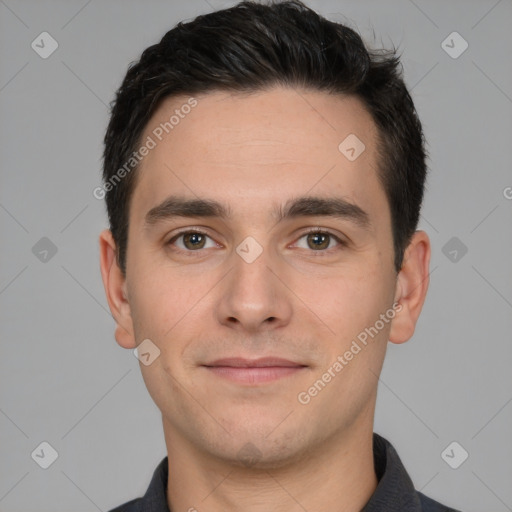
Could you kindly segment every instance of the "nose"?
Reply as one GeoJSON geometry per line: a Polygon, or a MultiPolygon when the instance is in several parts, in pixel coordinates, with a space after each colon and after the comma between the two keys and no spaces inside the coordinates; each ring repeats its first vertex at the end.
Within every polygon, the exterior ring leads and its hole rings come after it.
{"type": "Polygon", "coordinates": [[[242,246],[240,253],[234,251],[232,259],[232,269],[225,278],[219,290],[220,298],[217,304],[216,313],[219,323],[242,332],[254,332],[276,329],[289,323],[292,313],[292,294],[285,284],[286,279],[284,267],[278,264],[277,258],[272,259],[268,250],[263,249],[260,255],[255,259],[245,257],[242,246]]]}

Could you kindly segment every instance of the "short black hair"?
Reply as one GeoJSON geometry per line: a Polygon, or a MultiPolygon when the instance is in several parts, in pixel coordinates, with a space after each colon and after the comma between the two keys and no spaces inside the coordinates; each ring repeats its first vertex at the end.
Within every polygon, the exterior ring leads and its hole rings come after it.
{"type": "Polygon", "coordinates": [[[117,247],[117,260],[122,271],[126,273],[126,253],[128,238],[129,207],[137,176],[135,163],[132,172],[126,172],[126,165],[141,142],[141,136],[150,118],[164,99],[172,96],[223,91],[251,93],[266,90],[273,86],[295,87],[357,97],[371,115],[378,129],[379,177],[389,203],[392,225],[395,271],[399,271],[403,263],[403,256],[418,223],[427,172],[424,136],[413,102],[402,78],[403,71],[396,50],[369,50],[355,31],[342,24],[327,20],[298,0],[263,3],[243,1],[233,7],[199,16],[188,22],[181,22],[165,34],[159,43],[145,49],[138,62],[131,64],[111,106],[111,116],[105,136],[103,176],[110,227],[117,247]],[[119,180],[119,171],[124,167],[125,171],[119,180]]]}

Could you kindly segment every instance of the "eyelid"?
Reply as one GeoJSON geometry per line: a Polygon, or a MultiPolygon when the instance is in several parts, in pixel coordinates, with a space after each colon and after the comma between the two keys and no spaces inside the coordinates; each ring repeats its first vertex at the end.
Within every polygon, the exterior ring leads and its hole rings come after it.
{"type": "MultiPolygon", "coordinates": [[[[312,233],[317,234],[324,234],[328,235],[333,238],[338,242],[339,247],[346,247],[348,244],[348,242],[327,228],[317,227],[312,227],[314,228],[309,228],[305,231],[301,232],[300,236],[298,236],[297,240],[294,244],[299,240],[305,236],[312,233]]],[[[315,251],[311,250],[310,252],[328,254],[336,248],[331,248],[326,250],[321,250],[315,251]]]]}
{"type": "MultiPolygon", "coordinates": [[[[212,240],[218,245],[220,245],[208,232],[206,228],[187,227],[179,231],[174,233],[165,243],[165,245],[169,245],[181,236],[191,233],[195,233],[200,234],[206,236],[212,240]]],[[[186,251],[189,252],[199,252],[197,251],[186,251]]]]}
{"type": "Polygon", "coordinates": [[[316,227],[312,227],[314,228],[308,228],[306,231],[302,232],[301,237],[307,234],[312,233],[316,233],[327,234],[337,239],[340,243],[344,243],[344,240],[339,236],[328,228],[316,227]]]}

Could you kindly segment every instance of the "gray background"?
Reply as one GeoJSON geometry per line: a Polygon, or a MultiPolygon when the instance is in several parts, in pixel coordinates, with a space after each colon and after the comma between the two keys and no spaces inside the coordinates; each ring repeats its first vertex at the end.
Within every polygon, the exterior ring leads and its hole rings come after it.
{"type": "MultiPolygon", "coordinates": [[[[130,62],[180,20],[236,3],[210,0],[178,1],[0,1],[0,114],[2,186],[0,192],[1,257],[0,278],[1,346],[0,369],[0,511],[104,511],[144,493],[156,464],[166,455],[159,412],[146,391],[135,356],[116,344],[99,272],[97,235],[106,225],[104,205],[91,194],[100,183],[102,140],[108,117],[107,107],[130,62]],[[43,440],[49,442],[59,454],[57,460],[45,471],[30,456],[43,440]],[[60,46],[51,56],[43,60],[30,46],[42,31],[48,31],[60,46]],[[42,236],[51,240],[58,252],[44,256],[41,252],[42,236]]],[[[395,445],[418,490],[467,512],[512,510],[512,381],[512,265],[512,188],[512,99],[512,1],[312,1],[306,3],[332,19],[354,25],[372,45],[396,45],[402,50],[406,77],[424,125],[429,145],[431,171],[420,228],[429,232],[433,248],[430,290],[413,339],[402,346],[390,345],[380,383],[375,428],[395,445]],[[470,454],[458,469],[450,468],[440,454],[454,440],[470,454]],[[440,45],[455,30],[470,44],[467,50],[455,60],[440,45]]],[[[462,40],[447,40],[456,51],[462,40]]]]}

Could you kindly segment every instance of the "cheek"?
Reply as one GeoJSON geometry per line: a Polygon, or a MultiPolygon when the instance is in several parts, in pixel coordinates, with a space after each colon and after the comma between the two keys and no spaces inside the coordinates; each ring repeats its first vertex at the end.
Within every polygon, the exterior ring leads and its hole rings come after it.
{"type": "Polygon", "coordinates": [[[135,331],[137,335],[157,341],[161,339],[183,314],[182,310],[187,307],[187,299],[183,295],[176,282],[167,283],[166,278],[156,274],[131,275],[130,305],[135,331]]]}
{"type": "Polygon", "coordinates": [[[353,269],[344,273],[316,280],[315,287],[307,279],[299,286],[303,289],[298,295],[306,298],[303,303],[322,320],[335,334],[336,339],[346,340],[351,339],[367,326],[373,324],[388,307],[389,285],[378,267],[371,270],[368,265],[361,269],[353,269]]]}
{"type": "Polygon", "coordinates": [[[130,295],[130,304],[135,334],[138,343],[147,337],[158,346],[163,356],[171,352],[173,357],[163,357],[167,361],[176,362],[183,354],[191,340],[196,338],[200,330],[204,328],[211,312],[208,293],[215,284],[214,280],[206,279],[204,275],[200,275],[193,277],[181,275],[174,270],[161,268],[154,272],[145,272],[138,275],[132,275],[132,289],[130,295]]]}

